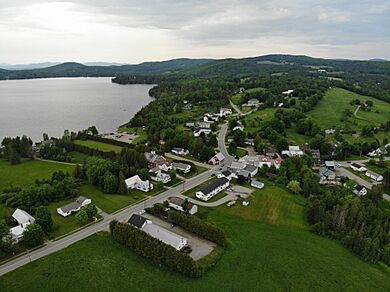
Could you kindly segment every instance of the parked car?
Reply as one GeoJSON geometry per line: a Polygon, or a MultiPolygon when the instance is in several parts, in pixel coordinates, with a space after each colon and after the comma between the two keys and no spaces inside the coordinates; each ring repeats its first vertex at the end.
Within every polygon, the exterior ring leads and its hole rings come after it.
{"type": "Polygon", "coordinates": [[[177,224],[173,223],[171,224],[171,228],[173,228],[177,226],[175,225],[177,224]]]}
{"type": "Polygon", "coordinates": [[[145,213],[146,211],[145,210],[141,210],[139,213],[139,215],[141,215],[145,213]]]}
{"type": "Polygon", "coordinates": [[[343,166],[339,163],[336,163],[336,166],[340,168],[341,167],[343,166]]]}
{"type": "Polygon", "coordinates": [[[192,252],[192,248],[189,246],[185,246],[180,250],[184,253],[187,253],[188,254],[192,252]]]}

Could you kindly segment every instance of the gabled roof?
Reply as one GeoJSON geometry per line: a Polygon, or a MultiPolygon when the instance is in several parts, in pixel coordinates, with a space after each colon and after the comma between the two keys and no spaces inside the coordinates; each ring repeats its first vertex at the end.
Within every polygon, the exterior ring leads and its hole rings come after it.
{"type": "Polygon", "coordinates": [[[143,229],[144,232],[157,239],[168,245],[169,245],[175,248],[178,248],[183,241],[187,241],[187,239],[160,226],[155,224],[147,224],[143,229]]]}
{"type": "Polygon", "coordinates": [[[251,173],[258,169],[256,166],[253,165],[249,165],[249,164],[245,166],[244,170],[249,172],[251,173]]]}
{"type": "Polygon", "coordinates": [[[247,178],[251,176],[251,173],[249,171],[242,169],[237,173],[238,176],[242,176],[247,178]]]}
{"type": "Polygon", "coordinates": [[[202,187],[200,191],[204,194],[208,194],[212,192],[214,190],[223,185],[230,182],[229,181],[227,178],[223,177],[213,181],[207,185],[203,187],[202,187]]]}
{"type": "Polygon", "coordinates": [[[357,168],[360,168],[364,166],[361,165],[356,163],[352,163],[352,167],[353,166],[357,168]]]}
{"type": "Polygon", "coordinates": [[[221,173],[226,177],[230,176],[230,175],[233,173],[228,170],[226,170],[221,173]]]}
{"type": "Polygon", "coordinates": [[[65,213],[78,209],[87,198],[80,196],[80,197],[76,199],[76,201],[66,205],[62,207],[59,208],[65,213]]]}
{"type": "Polygon", "coordinates": [[[34,223],[35,221],[34,217],[33,217],[25,211],[21,209],[17,208],[12,215],[13,218],[20,224],[30,223],[34,223]]]}
{"type": "Polygon", "coordinates": [[[364,189],[366,188],[362,185],[357,185],[356,184],[355,189],[359,192],[364,189]]]}
{"type": "Polygon", "coordinates": [[[133,225],[134,226],[138,228],[142,228],[145,223],[146,223],[147,219],[137,214],[134,214],[129,218],[128,223],[133,225]]]}

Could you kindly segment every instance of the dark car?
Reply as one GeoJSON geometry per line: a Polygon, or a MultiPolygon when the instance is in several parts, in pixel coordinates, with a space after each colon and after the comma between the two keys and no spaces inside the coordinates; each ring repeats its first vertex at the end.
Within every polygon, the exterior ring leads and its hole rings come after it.
{"type": "Polygon", "coordinates": [[[175,225],[177,224],[173,223],[171,224],[171,228],[173,228],[177,226],[175,225]]]}
{"type": "Polygon", "coordinates": [[[181,250],[183,253],[187,253],[188,254],[192,252],[192,248],[188,246],[186,246],[181,249],[181,250]]]}

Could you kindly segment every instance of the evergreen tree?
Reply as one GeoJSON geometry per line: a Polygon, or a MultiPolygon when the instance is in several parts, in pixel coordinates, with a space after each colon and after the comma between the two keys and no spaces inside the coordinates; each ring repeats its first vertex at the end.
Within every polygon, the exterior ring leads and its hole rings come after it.
{"type": "Polygon", "coordinates": [[[35,247],[43,243],[44,237],[44,233],[40,225],[36,224],[31,224],[26,227],[26,228],[23,233],[23,236],[25,244],[30,247],[35,247]]]}
{"type": "Polygon", "coordinates": [[[120,171],[118,179],[118,188],[117,192],[120,194],[127,194],[127,187],[125,182],[125,178],[123,173],[124,172],[120,171]]]}

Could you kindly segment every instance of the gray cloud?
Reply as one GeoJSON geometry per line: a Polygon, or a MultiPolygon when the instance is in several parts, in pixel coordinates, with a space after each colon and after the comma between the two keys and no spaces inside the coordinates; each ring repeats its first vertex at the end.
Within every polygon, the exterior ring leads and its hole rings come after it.
{"type": "MultiPolygon", "coordinates": [[[[349,49],[352,56],[365,57],[364,51],[359,52],[359,45],[365,48],[371,44],[376,47],[374,51],[377,56],[389,58],[390,28],[390,2],[386,0],[373,1],[357,0],[328,0],[297,0],[293,1],[249,0],[245,1],[233,0],[222,1],[186,0],[179,1],[167,0],[153,0],[143,1],[123,0],[109,1],[99,0],[57,1],[32,0],[28,1],[15,0],[11,1],[0,1],[0,31],[15,30],[27,30],[34,34],[36,31],[68,35],[87,35],[85,30],[89,29],[88,33],[94,32],[98,35],[101,29],[109,28],[123,38],[126,33],[140,31],[140,33],[147,31],[154,36],[162,35],[161,46],[169,48],[176,47],[175,53],[191,56],[203,56],[208,49],[213,56],[218,55],[216,48],[220,51],[225,46],[225,52],[236,54],[243,52],[251,54],[264,53],[261,47],[267,51],[280,48],[284,52],[283,45],[293,53],[297,53],[301,50],[313,55],[322,54],[326,57],[349,57],[344,55],[349,49]],[[65,15],[71,23],[75,18],[82,24],[80,29],[58,25],[46,15],[40,19],[27,9],[35,5],[41,5],[42,9],[54,4],[67,10],[65,15]]],[[[145,45],[150,41],[146,38],[145,34],[145,45]]],[[[221,57],[226,57],[222,52],[221,57]]]]}

